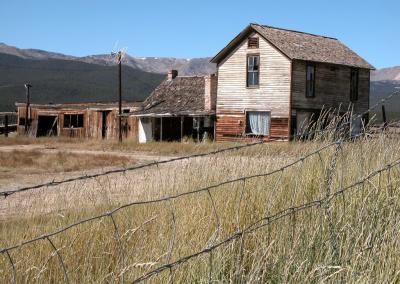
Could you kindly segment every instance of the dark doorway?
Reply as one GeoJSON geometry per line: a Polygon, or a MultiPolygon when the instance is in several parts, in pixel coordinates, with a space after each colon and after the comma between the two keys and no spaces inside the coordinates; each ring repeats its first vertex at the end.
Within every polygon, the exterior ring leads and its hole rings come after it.
{"type": "Polygon", "coordinates": [[[107,138],[108,126],[108,117],[110,113],[110,111],[103,111],[101,112],[102,114],[102,137],[103,139],[107,138]]]}
{"type": "Polygon", "coordinates": [[[37,137],[46,136],[57,136],[57,116],[49,116],[39,115],[38,118],[37,137]]]}

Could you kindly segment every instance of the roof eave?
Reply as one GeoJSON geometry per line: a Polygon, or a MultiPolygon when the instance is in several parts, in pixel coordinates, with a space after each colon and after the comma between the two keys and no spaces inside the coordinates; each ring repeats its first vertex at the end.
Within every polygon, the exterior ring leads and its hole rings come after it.
{"type": "Polygon", "coordinates": [[[234,38],[222,49],[209,61],[212,63],[213,63],[217,64],[222,61],[222,60],[230,51],[232,49],[237,46],[237,44],[241,42],[246,36],[254,30],[252,26],[252,24],[250,24],[243,30],[234,38]]]}
{"type": "Polygon", "coordinates": [[[293,58],[293,61],[298,61],[314,63],[331,65],[338,66],[342,66],[354,68],[365,69],[372,70],[376,70],[375,67],[368,63],[364,66],[347,64],[342,64],[330,62],[319,61],[302,59],[300,58],[293,58]]]}

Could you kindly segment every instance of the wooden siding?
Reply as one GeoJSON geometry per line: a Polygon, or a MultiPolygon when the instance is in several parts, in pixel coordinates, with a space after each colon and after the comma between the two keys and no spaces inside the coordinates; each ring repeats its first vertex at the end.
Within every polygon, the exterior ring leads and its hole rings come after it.
{"type": "MultiPolygon", "coordinates": [[[[347,110],[350,104],[350,67],[345,66],[315,63],[316,68],[315,79],[315,98],[306,98],[306,62],[302,61],[293,61],[292,107],[294,109],[315,110],[319,110],[323,108],[331,108],[338,109],[340,106],[343,111],[347,110]]],[[[359,91],[358,100],[354,102],[354,113],[360,113],[366,111],[369,107],[369,97],[370,71],[366,69],[359,69],[359,91]]]]}
{"type": "Polygon", "coordinates": [[[288,58],[257,34],[253,34],[250,36],[259,38],[259,48],[248,48],[247,39],[242,42],[239,46],[218,65],[218,80],[217,101],[216,114],[217,112],[216,135],[216,141],[233,141],[247,139],[243,136],[245,124],[245,111],[250,110],[269,111],[271,114],[271,137],[278,134],[284,136],[288,136],[288,131],[290,104],[291,66],[291,62],[288,58]],[[259,88],[246,88],[246,75],[247,54],[259,54],[260,58],[259,83],[259,88]]]}
{"type": "MultiPolygon", "coordinates": [[[[83,138],[91,138],[102,139],[102,134],[103,116],[102,112],[106,111],[107,114],[106,119],[106,139],[113,139],[118,138],[119,131],[118,130],[118,109],[106,110],[100,110],[84,109],[80,110],[72,109],[59,109],[55,110],[47,109],[43,109],[35,107],[30,107],[30,117],[32,121],[29,132],[31,136],[36,136],[39,116],[53,116],[57,117],[57,136],[83,138]],[[83,114],[83,127],[79,128],[64,128],[64,114],[83,114]]],[[[123,132],[123,137],[135,140],[138,138],[138,118],[134,117],[124,117],[122,122],[123,128],[127,130],[123,132]]],[[[25,118],[26,108],[24,107],[18,107],[18,118],[25,118]]],[[[18,134],[24,134],[26,128],[22,125],[18,125],[17,130],[18,134]]]]}
{"type": "Polygon", "coordinates": [[[246,141],[259,140],[261,139],[265,141],[276,140],[283,140],[287,139],[288,134],[288,130],[289,118],[271,118],[270,135],[269,137],[264,137],[262,138],[249,135],[245,135],[246,121],[245,114],[238,112],[236,113],[232,113],[228,115],[223,115],[217,116],[217,121],[216,126],[220,131],[216,132],[216,141],[222,142],[225,141],[246,141]]]}

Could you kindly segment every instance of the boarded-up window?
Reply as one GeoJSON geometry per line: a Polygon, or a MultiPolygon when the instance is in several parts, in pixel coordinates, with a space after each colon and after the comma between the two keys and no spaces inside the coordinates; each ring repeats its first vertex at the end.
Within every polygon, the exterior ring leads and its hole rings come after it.
{"type": "Polygon", "coordinates": [[[247,58],[247,87],[255,87],[259,86],[259,71],[260,59],[259,55],[249,55],[247,58]]]}
{"type": "Polygon", "coordinates": [[[352,68],[351,70],[350,83],[350,100],[353,102],[358,100],[358,94],[359,70],[355,68],[352,68]]]}
{"type": "Polygon", "coordinates": [[[270,112],[258,111],[247,111],[246,114],[246,134],[250,134],[257,135],[267,136],[269,135],[270,123],[270,112]]]}
{"type": "Polygon", "coordinates": [[[315,97],[315,65],[311,64],[307,64],[306,69],[306,97],[315,97]]]}
{"type": "Polygon", "coordinates": [[[248,48],[250,49],[259,48],[259,38],[251,37],[249,38],[248,39],[248,48]]]}
{"type": "Polygon", "coordinates": [[[64,128],[79,128],[83,127],[83,114],[64,114],[64,128]]]}

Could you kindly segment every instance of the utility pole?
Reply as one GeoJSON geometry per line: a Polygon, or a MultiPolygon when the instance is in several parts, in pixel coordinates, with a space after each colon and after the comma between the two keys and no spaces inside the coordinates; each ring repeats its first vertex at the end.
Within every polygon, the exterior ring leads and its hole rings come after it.
{"type": "Polygon", "coordinates": [[[30,88],[33,86],[28,83],[27,83],[24,85],[26,90],[26,105],[25,122],[25,134],[28,134],[29,120],[29,116],[30,98],[30,88]]]}
{"type": "Polygon", "coordinates": [[[119,51],[117,57],[118,55],[118,67],[119,73],[118,71],[119,81],[119,143],[123,142],[122,141],[122,101],[122,69],[121,63],[122,59],[122,55],[121,51],[119,51]]]}

